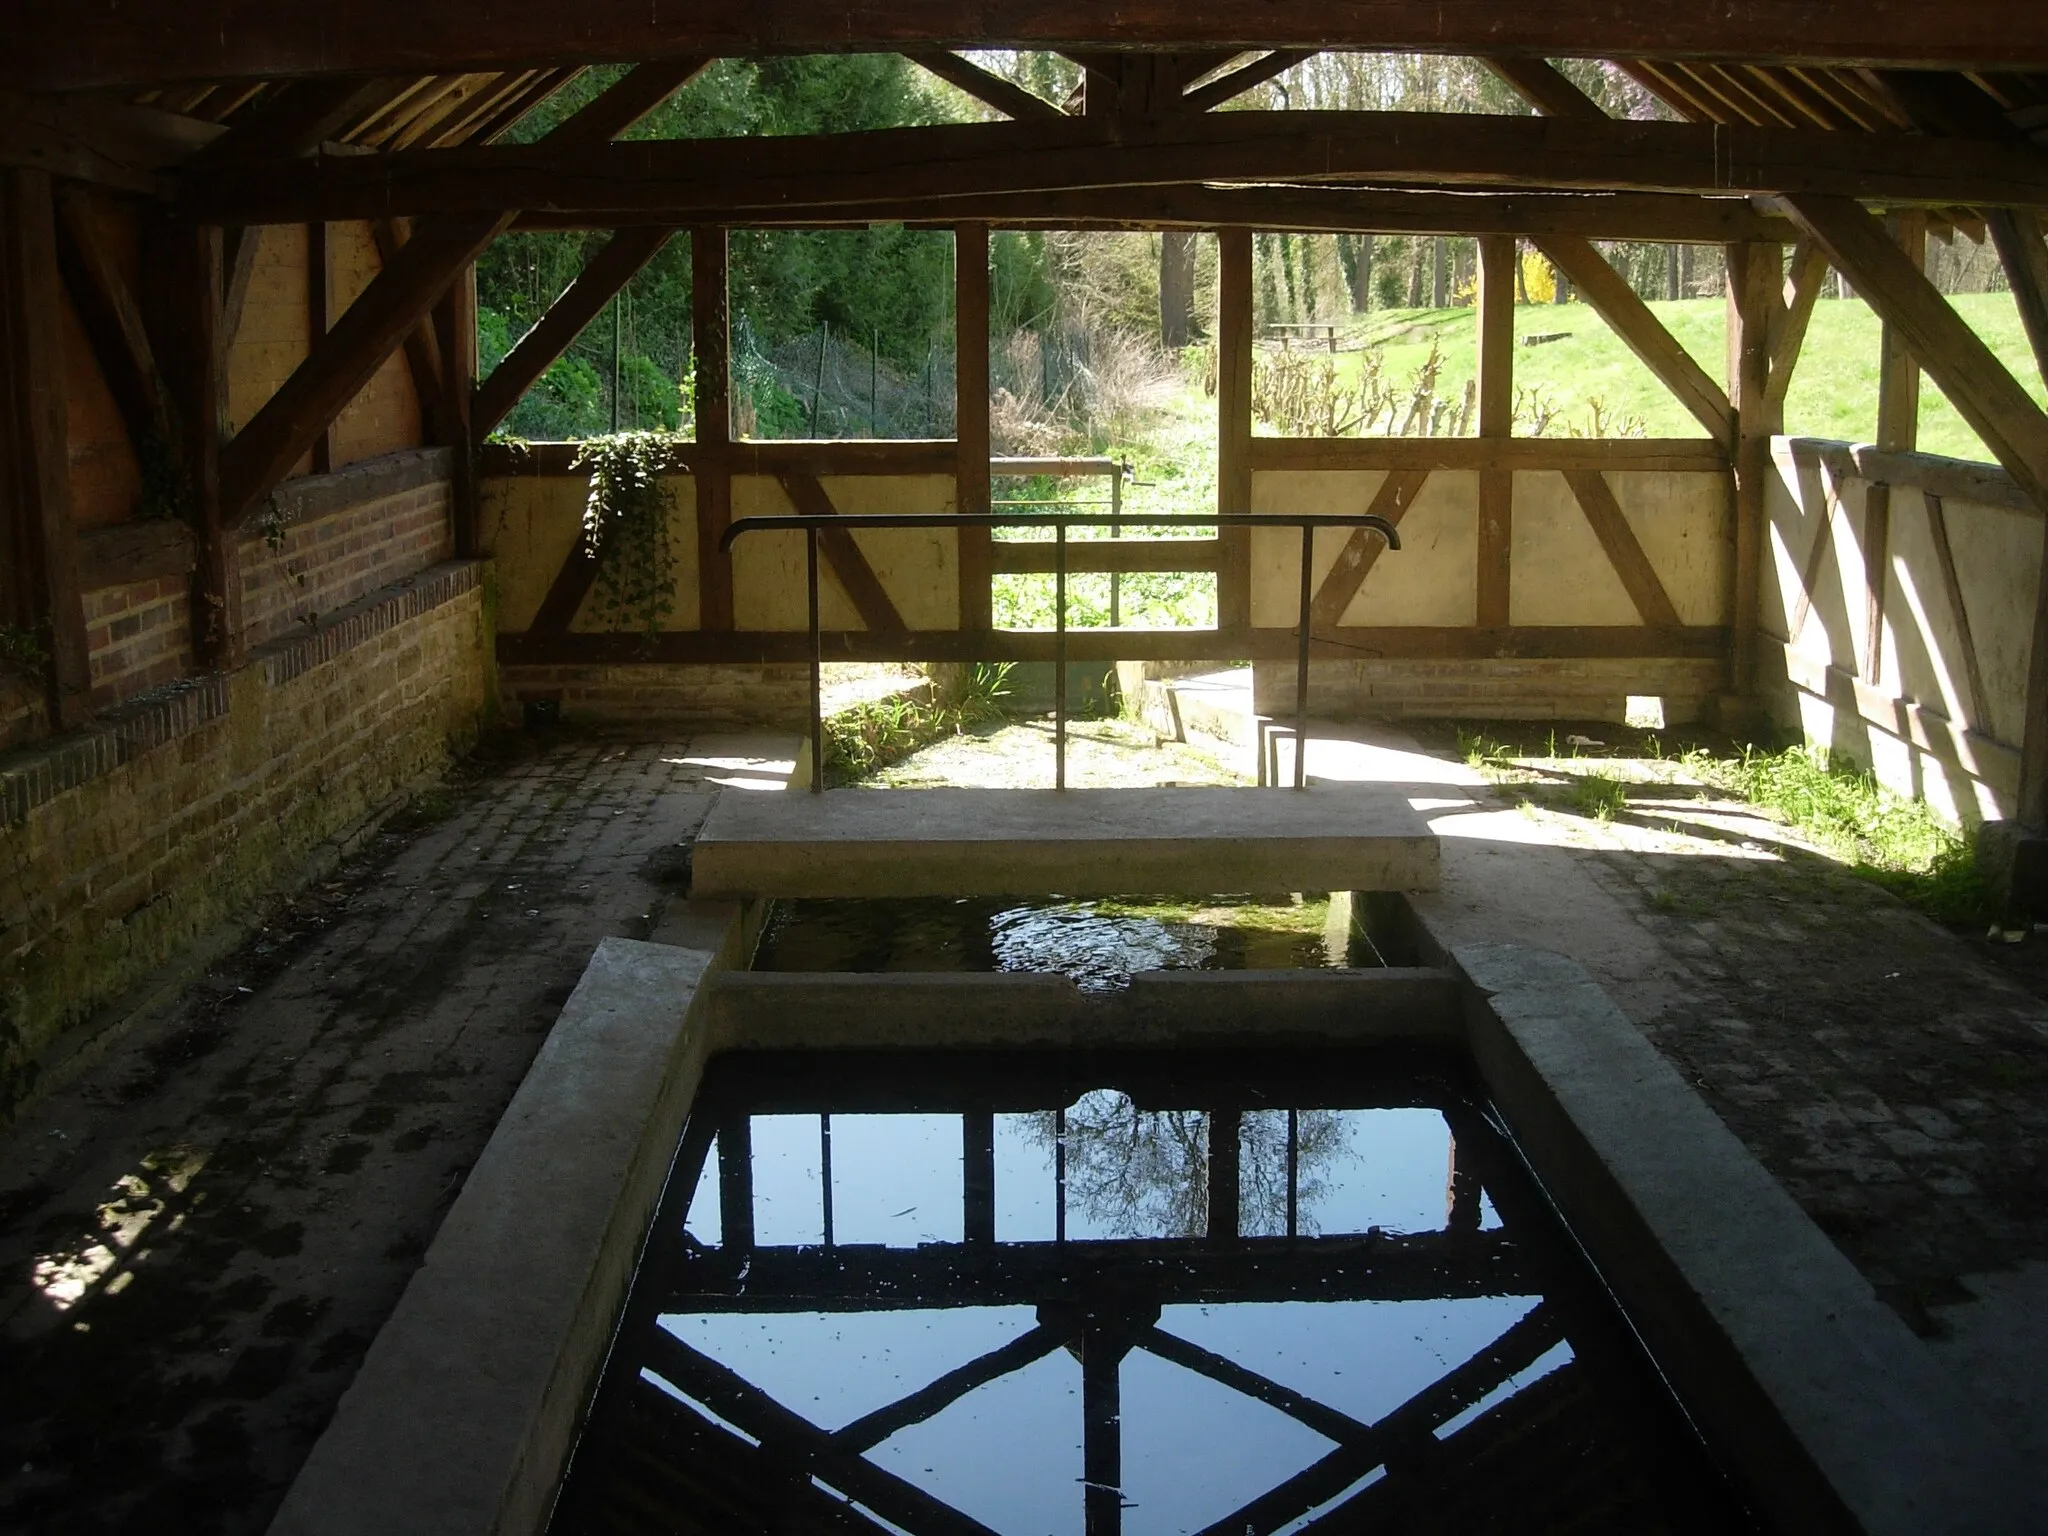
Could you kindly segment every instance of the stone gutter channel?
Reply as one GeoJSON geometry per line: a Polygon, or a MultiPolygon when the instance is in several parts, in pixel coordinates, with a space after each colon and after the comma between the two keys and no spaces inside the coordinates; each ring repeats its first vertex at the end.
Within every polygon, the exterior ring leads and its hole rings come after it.
{"type": "Polygon", "coordinates": [[[1051,975],[749,973],[744,968],[766,909],[759,903],[683,902],[651,942],[605,939],[271,1527],[274,1536],[446,1536],[543,1530],[691,1103],[709,1060],[724,1050],[1249,1046],[1461,1042],[1534,1171],[1696,1419],[1779,1529],[1892,1535],[2048,1531],[2048,1495],[1955,1380],[1580,966],[1555,954],[1499,944],[1438,950],[1403,902],[1372,903],[1426,965],[1346,972],[1150,972],[1105,998],[1051,975]]]}

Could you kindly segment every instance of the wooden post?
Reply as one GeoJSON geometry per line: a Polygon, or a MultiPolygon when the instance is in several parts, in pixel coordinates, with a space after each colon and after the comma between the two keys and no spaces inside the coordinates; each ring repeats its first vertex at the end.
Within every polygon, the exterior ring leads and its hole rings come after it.
{"type": "MultiPolygon", "coordinates": [[[[307,352],[310,357],[324,339],[331,321],[332,295],[329,225],[323,221],[305,225],[307,256],[307,352]]],[[[322,428],[311,449],[311,471],[317,475],[332,471],[332,428],[330,423],[322,428]]]]}
{"type": "Polygon", "coordinates": [[[83,724],[91,712],[89,661],[80,589],[67,440],[68,411],[59,319],[62,299],[52,181],[47,172],[29,169],[0,170],[0,536],[0,548],[17,574],[0,609],[0,621],[28,632],[47,655],[47,712],[53,731],[83,724]]]}
{"type": "MultiPolygon", "coordinates": [[[[1479,240],[1478,346],[1478,431],[1481,438],[1504,439],[1512,435],[1513,417],[1514,285],[1518,244],[1513,236],[1487,235],[1479,240]]],[[[1490,465],[1480,470],[1479,498],[1477,622],[1481,628],[1506,628],[1511,622],[1511,570],[1513,471],[1509,467],[1490,465]]]]}
{"type": "Polygon", "coordinates": [[[476,271],[472,265],[456,280],[434,313],[441,361],[442,403],[438,414],[451,455],[451,517],[455,557],[469,560],[479,553],[474,435],[472,421],[477,368],[476,271]]]}
{"type": "MultiPolygon", "coordinates": [[[[1252,509],[1251,439],[1253,410],[1252,389],[1254,326],[1252,232],[1234,227],[1219,232],[1219,310],[1217,331],[1218,477],[1218,511],[1223,514],[1248,514],[1252,509]]],[[[1226,636],[1247,633],[1252,626],[1250,528],[1221,528],[1217,585],[1218,627],[1226,636]]]]}
{"type": "Polygon", "coordinates": [[[1781,425],[1768,390],[1774,310],[1782,301],[1783,276],[1781,247],[1755,242],[1728,245],[1727,389],[1735,415],[1733,607],[1728,686],[1731,694],[1742,699],[1754,695],[1758,650],[1762,560],[1768,481],[1772,472],[1770,441],[1781,425]]]}
{"type": "Polygon", "coordinates": [[[183,436],[182,449],[195,551],[191,616],[193,653],[200,666],[214,670],[231,670],[244,660],[240,618],[240,574],[236,533],[225,522],[220,487],[220,451],[225,432],[225,393],[220,344],[223,252],[221,230],[172,218],[152,232],[163,250],[150,253],[165,285],[166,372],[178,406],[183,436]]]}
{"type": "MultiPolygon", "coordinates": [[[[956,463],[956,510],[961,513],[991,512],[989,234],[986,224],[962,224],[955,229],[956,463]]],[[[964,631],[988,631],[992,626],[992,539],[988,529],[958,530],[959,628],[964,631]]]]}
{"type": "MultiPolygon", "coordinates": [[[[1891,486],[1882,482],[1867,486],[1861,555],[1865,590],[1864,639],[1861,662],[1861,679],[1874,686],[1882,677],[1885,609],[1888,589],[1891,486]]],[[[1916,447],[1921,371],[1900,332],[1888,322],[1882,332],[1876,445],[1884,451],[1910,452],[1916,447]]],[[[1908,210],[1892,215],[1890,229],[1917,271],[1925,267],[1926,221],[1924,211],[1908,210]]]]}
{"type": "Polygon", "coordinates": [[[731,554],[718,546],[732,519],[729,286],[727,230],[720,226],[692,229],[692,313],[695,365],[696,440],[701,448],[693,467],[697,510],[700,628],[706,631],[732,631],[735,621],[731,554]]]}

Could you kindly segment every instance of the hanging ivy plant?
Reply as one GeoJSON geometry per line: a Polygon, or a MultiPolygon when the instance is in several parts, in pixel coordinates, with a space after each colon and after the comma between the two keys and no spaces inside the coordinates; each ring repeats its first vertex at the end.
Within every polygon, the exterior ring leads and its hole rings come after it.
{"type": "Polygon", "coordinates": [[[590,488],[582,525],[586,542],[599,564],[591,596],[596,615],[609,630],[641,629],[650,641],[659,634],[674,602],[676,563],[669,530],[674,495],[660,477],[672,467],[673,435],[661,432],[631,432],[587,441],[573,466],[590,470],[590,488]]]}

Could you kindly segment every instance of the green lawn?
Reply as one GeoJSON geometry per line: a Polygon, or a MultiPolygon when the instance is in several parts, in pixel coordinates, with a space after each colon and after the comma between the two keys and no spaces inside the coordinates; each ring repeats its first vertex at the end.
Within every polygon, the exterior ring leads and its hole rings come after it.
{"type": "MultiPolygon", "coordinates": [[[[1593,401],[1609,416],[1638,418],[1647,436],[1699,436],[1701,428],[1586,304],[1518,306],[1517,338],[1564,332],[1562,339],[1516,348],[1516,388],[1544,391],[1558,412],[1548,434],[1588,433],[1593,401]]],[[[1786,429],[1793,434],[1867,442],[1874,437],[1881,326],[1864,301],[1824,299],[1818,304],[1788,399],[1786,429]]],[[[1438,394],[1459,400],[1474,368],[1474,309],[1381,311],[1360,318],[1343,341],[1346,348],[1381,346],[1383,377],[1400,384],[1411,378],[1437,340],[1445,358],[1438,394]]],[[[2036,399],[2048,405],[2048,396],[2009,293],[1955,296],[1953,302],[1964,317],[2036,399]]],[[[1725,377],[1725,302],[1718,298],[1651,303],[1652,310],[1713,378],[1725,377]]],[[[1922,451],[1967,458],[1988,459],[1986,449],[1931,382],[1924,380],[1918,442],[1922,451]]],[[[1355,368],[1358,351],[1344,353],[1355,368]]]]}

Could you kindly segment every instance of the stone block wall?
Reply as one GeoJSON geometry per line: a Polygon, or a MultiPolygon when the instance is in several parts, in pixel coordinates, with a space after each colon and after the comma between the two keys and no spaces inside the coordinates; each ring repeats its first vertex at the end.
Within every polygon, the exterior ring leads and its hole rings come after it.
{"type": "Polygon", "coordinates": [[[29,1089],[58,1038],[212,933],[246,924],[391,807],[434,777],[472,740],[491,707],[492,634],[481,562],[446,562],[409,576],[255,649],[236,672],[171,683],[103,713],[93,727],[0,758],[0,1112],[29,1089]]]}
{"type": "MultiPolygon", "coordinates": [[[[1624,721],[1630,697],[1657,697],[1667,726],[1692,723],[1703,719],[1725,687],[1726,663],[1718,659],[1628,658],[1550,659],[1490,659],[1314,661],[1310,665],[1310,708],[1318,716],[1469,718],[1624,721]]],[[[1296,706],[1296,668],[1289,662],[1259,662],[1254,669],[1254,705],[1257,712],[1290,719],[1296,706]]]]}

